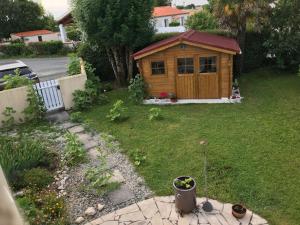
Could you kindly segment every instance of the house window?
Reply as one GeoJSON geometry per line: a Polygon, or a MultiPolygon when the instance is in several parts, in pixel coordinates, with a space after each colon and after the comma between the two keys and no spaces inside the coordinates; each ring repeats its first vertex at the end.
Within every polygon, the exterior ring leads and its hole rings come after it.
{"type": "Polygon", "coordinates": [[[38,41],[41,42],[43,41],[42,36],[38,36],[38,41]]]}
{"type": "Polygon", "coordinates": [[[216,73],[217,71],[217,64],[216,66],[217,61],[217,57],[215,56],[211,57],[200,57],[200,71],[198,72],[203,73],[216,73]]]}
{"type": "Polygon", "coordinates": [[[164,19],[164,23],[165,27],[168,27],[169,25],[168,19],[164,19]]]}
{"type": "Polygon", "coordinates": [[[178,58],[177,61],[177,68],[178,74],[190,74],[194,73],[194,59],[192,58],[178,58]]]}
{"type": "Polygon", "coordinates": [[[181,17],[181,25],[184,26],[184,17],[181,17]]]}
{"type": "Polygon", "coordinates": [[[152,75],[164,75],[165,73],[165,65],[164,61],[154,61],[152,62],[151,63],[152,75]]]}

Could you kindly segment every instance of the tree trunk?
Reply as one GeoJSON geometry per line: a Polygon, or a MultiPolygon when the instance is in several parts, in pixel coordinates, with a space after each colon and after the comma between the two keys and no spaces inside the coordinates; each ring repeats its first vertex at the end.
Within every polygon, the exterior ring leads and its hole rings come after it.
{"type": "Polygon", "coordinates": [[[114,73],[115,79],[116,77],[117,84],[119,87],[127,85],[126,84],[126,69],[124,52],[122,48],[123,47],[116,47],[108,48],[107,46],[106,51],[107,55],[112,67],[114,73]]]}
{"type": "Polygon", "coordinates": [[[237,76],[240,76],[243,71],[244,61],[245,46],[246,34],[246,20],[245,23],[242,24],[238,31],[237,36],[237,40],[240,46],[242,53],[243,54],[237,55],[236,60],[236,70],[237,76]]]}
{"type": "Polygon", "coordinates": [[[112,49],[113,57],[115,62],[116,68],[116,75],[118,86],[125,86],[126,84],[126,61],[124,52],[122,48],[123,47],[113,47],[112,49]]]}
{"type": "Polygon", "coordinates": [[[127,69],[128,75],[127,80],[130,81],[132,79],[133,75],[133,59],[132,54],[133,56],[133,51],[130,49],[126,49],[126,59],[127,69]]]}

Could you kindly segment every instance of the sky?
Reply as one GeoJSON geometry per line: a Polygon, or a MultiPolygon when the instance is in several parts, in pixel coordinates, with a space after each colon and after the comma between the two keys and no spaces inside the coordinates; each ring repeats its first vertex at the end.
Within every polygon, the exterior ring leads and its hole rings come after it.
{"type": "MultiPolygon", "coordinates": [[[[40,3],[44,6],[44,7],[47,12],[49,12],[54,15],[55,19],[57,19],[61,17],[68,12],[70,7],[69,4],[70,0],[33,0],[40,3]]],[[[208,2],[205,0],[173,0],[173,4],[180,5],[186,5],[190,4],[201,5],[205,4],[208,2]]]]}

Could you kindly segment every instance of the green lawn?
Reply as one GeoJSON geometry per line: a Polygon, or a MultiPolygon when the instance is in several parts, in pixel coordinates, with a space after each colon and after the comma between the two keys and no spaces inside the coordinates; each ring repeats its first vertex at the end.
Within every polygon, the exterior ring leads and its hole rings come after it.
{"type": "Polygon", "coordinates": [[[144,151],[147,157],[146,162],[137,168],[152,190],[158,195],[172,195],[172,180],[177,176],[186,174],[195,177],[198,185],[197,191],[199,196],[203,196],[203,175],[202,171],[203,159],[198,141],[204,138],[209,141],[209,197],[226,202],[242,202],[249,208],[263,216],[272,224],[289,225],[300,224],[300,78],[294,74],[288,74],[269,69],[263,69],[243,76],[240,81],[242,95],[245,97],[243,104],[211,104],[168,106],[161,106],[165,119],[161,121],[148,121],[148,115],[149,109],[154,106],[139,106],[131,104],[127,99],[127,94],[125,90],[114,91],[109,94],[110,101],[108,105],[94,107],[92,111],[84,113],[85,117],[93,121],[94,128],[114,135],[120,142],[125,151],[138,148],[144,151]],[[123,99],[128,107],[129,119],[119,124],[109,122],[106,115],[116,99],[123,99]]]}

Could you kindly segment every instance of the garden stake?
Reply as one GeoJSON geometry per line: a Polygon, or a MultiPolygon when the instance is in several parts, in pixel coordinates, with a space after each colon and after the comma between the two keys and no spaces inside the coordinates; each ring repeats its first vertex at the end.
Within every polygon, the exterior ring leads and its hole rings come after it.
{"type": "Polygon", "coordinates": [[[212,205],[208,200],[208,196],[207,179],[207,147],[206,147],[208,143],[206,142],[208,141],[202,141],[201,140],[200,145],[204,146],[204,169],[203,167],[204,175],[204,180],[205,178],[204,183],[205,183],[204,185],[204,189],[206,200],[203,204],[202,209],[206,212],[211,212],[213,210],[213,206],[212,205]]]}

